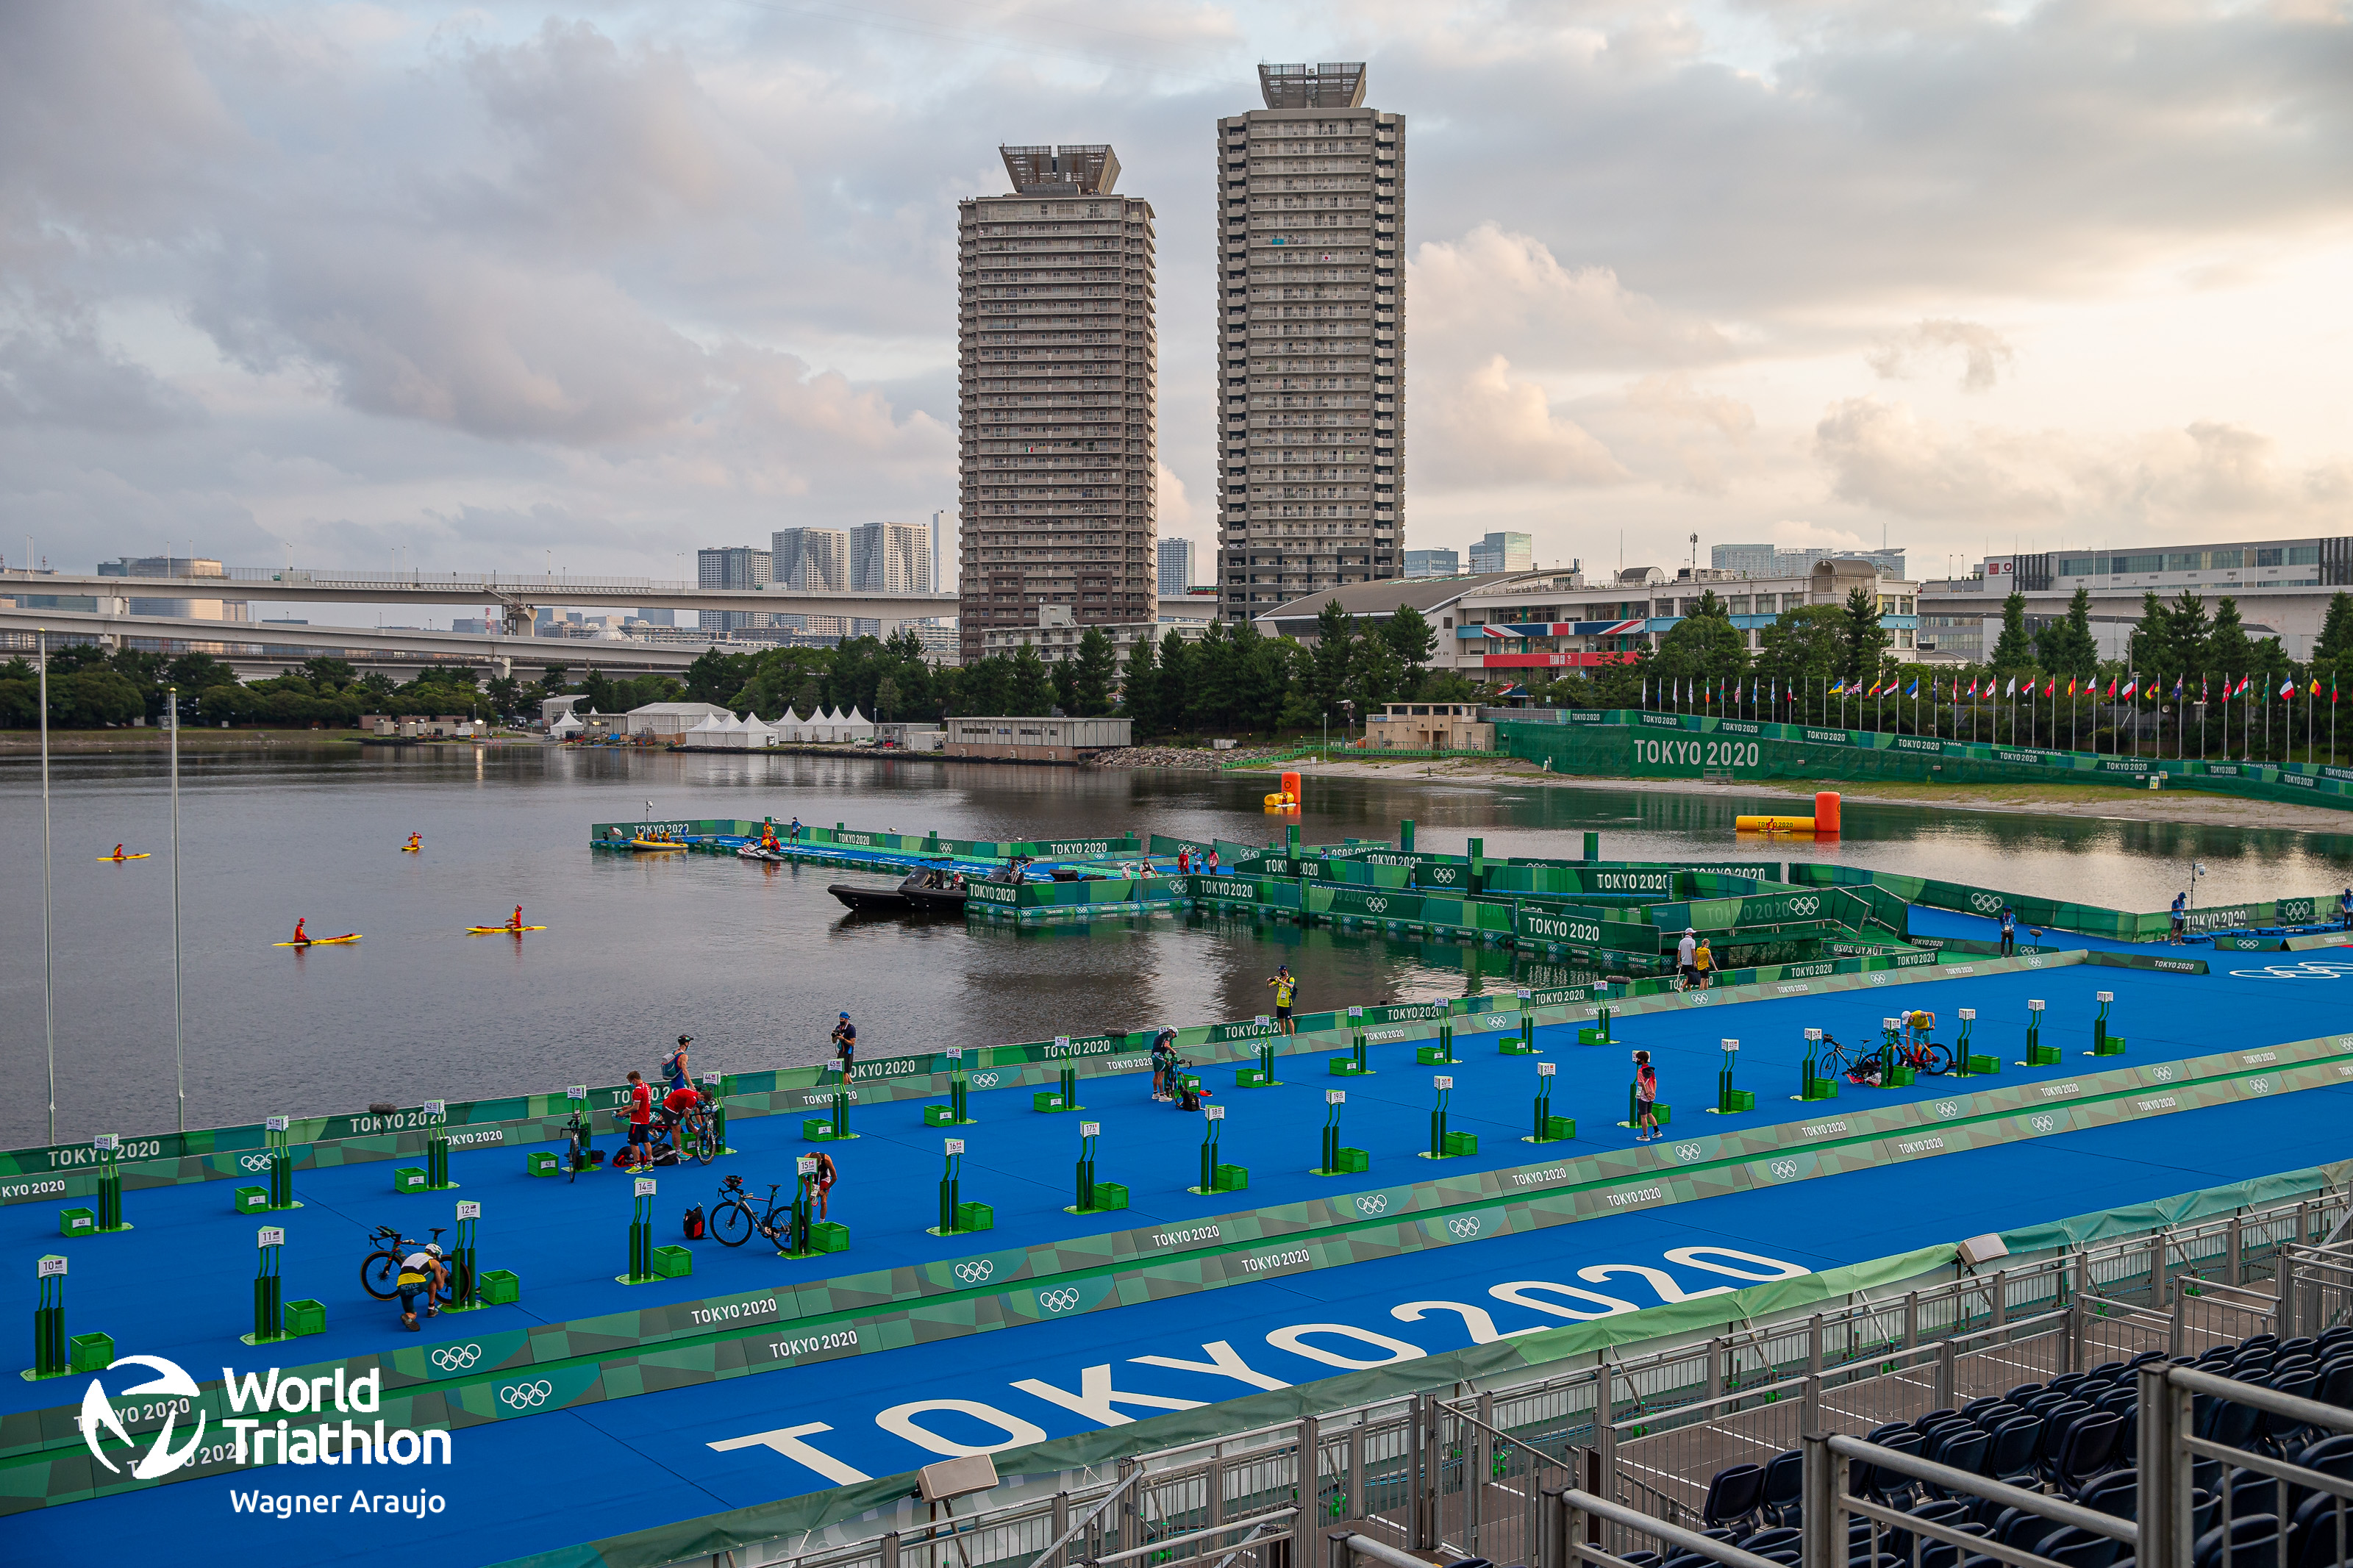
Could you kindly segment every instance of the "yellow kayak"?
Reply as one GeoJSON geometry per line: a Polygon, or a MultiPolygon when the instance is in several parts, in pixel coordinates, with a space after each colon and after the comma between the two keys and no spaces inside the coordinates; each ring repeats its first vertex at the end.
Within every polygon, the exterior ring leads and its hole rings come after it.
{"type": "Polygon", "coordinates": [[[691,847],[686,843],[673,841],[638,839],[631,839],[630,843],[633,849],[640,851],[683,851],[691,847]]]}
{"type": "Polygon", "coordinates": [[[549,929],[543,925],[527,925],[519,927],[509,925],[492,926],[470,926],[467,929],[468,934],[519,934],[525,931],[541,931],[549,929]]]}
{"type": "Polygon", "coordinates": [[[354,932],[324,938],[308,938],[301,942],[280,942],[270,944],[277,947],[302,948],[314,945],[332,945],[355,942],[361,939],[363,933],[354,932]]]}
{"type": "Polygon", "coordinates": [[[110,855],[95,858],[101,862],[119,862],[152,858],[152,851],[120,855],[110,855]]]}

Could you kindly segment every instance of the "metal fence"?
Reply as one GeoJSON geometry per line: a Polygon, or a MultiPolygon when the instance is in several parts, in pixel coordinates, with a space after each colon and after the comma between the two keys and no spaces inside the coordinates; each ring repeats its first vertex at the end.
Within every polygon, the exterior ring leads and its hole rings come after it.
{"type": "MultiPolygon", "coordinates": [[[[1118,1459],[1110,1473],[1071,1472],[1007,1486],[1014,1499],[959,1519],[914,1519],[913,1503],[850,1543],[775,1539],[688,1561],[818,1568],[1055,1568],[1145,1563],[1157,1568],[1307,1568],[1375,1545],[1422,1560],[1477,1557],[1556,1568],[1624,1568],[1623,1552],[1675,1549],[1698,1531],[1710,1479],[1726,1467],[1797,1452],[1842,1473],[1857,1460],[1926,1479],[1866,1441],[1878,1427],[2143,1354],[2194,1355],[2214,1344],[2353,1320],[2353,1240],[2329,1240],[2353,1219],[2346,1190],[2184,1226],[2168,1226],[1928,1287],[1462,1394],[1427,1392],[1118,1459]],[[2291,1300],[2257,1287],[2285,1279],[2291,1300]]],[[[1850,1497],[1849,1514],[1905,1533],[1888,1568],[1942,1568],[1936,1531],[1890,1524],[1850,1497]]],[[[1967,1552],[2031,1568],[2047,1560],[1965,1536],[1967,1552]]],[[[2041,1497],[2044,1518],[2080,1525],[2064,1500],[2041,1497]]],[[[2320,1568],[2327,1557],[2297,1563],[2242,1559],[2235,1568],[2320,1568]]],[[[2202,1373],[2179,1385],[2211,1396],[2202,1373]]],[[[2232,1399],[2258,1404],[2255,1392],[2232,1384],[2232,1399]]],[[[1725,1549],[1714,1560],[1742,1568],[1742,1554],[1725,1549]]],[[[2296,1400],[2296,1419],[2328,1426],[2296,1400]]],[[[2334,1411],[2336,1425],[2353,1430],[2353,1412],[2334,1411]]],[[[2132,1537],[2108,1532],[2127,1556],[2132,1537]]]]}

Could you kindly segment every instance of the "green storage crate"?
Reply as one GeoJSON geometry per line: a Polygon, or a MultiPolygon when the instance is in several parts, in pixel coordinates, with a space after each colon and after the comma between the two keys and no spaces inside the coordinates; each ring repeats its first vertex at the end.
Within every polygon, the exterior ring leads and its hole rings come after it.
{"type": "Polygon", "coordinates": [[[2058,1065],[2062,1062],[2063,1049],[2057,1046],[2034,1045],[2027,1047],[2026,1065],[2035,1067],[2058,1065]]]}
{"type": "Polygon", "coordinates": [[[1885,1068],[1883,1077],[1883,1087],[1894,1088],[1911,1087],[1916,1083],[1916,1070],[1906,1064],[1897,1063],[1885,1068]]]}
{"type": "Polygon", "coordinates": [[[1734,1114],[1754,1110],[1756,1104],[1755,1091],[1734,1089],[1726,1091],[1723,1097],[1725,1101],[1719,1108],[1720,1114],[1734,1114]]]}
{"type": "Polygon", "coordinates": [[[653,1272],[658,1277],[672,1279],[687,1278],[692,1274],[693,1261],[691,1251],[682,1247],[672,1245],[652,1248],[651,1259],[653,1272]]]}
{"type": "Polygon", "coordinates": [[[1213,1173],[1213,1192],[1238,1192],[1247,1190],[1250,1179],[1249,1168],[1232,1163],[1220,1163],[1216,1165],[1213,1173]]]}
{"type": "Polygon", "coordinates": [[[1570,1140],[1576,1137],[1576,1121],[1572,1118],[1549,1114],[1545,1120],[1545,1138],[1548,1141],[1570,1140]]]}
{"type": "Polygon", "coordinates": [[[421,1193],[427,1191],[427,1172],[421,1167],[397,1167],[393,1173],[395,1191],[400,1193],[421,1193]]]}
{"type": "Polygon", "coordinates": [[[1998,1056],[1972,1054],[1968,1058],[1967,1070],[1970,1075],[1984,1074],[1999,1074],[2001,1067],[2000,1059],[1998,1056]]]}
{"type": "Polygon", "coordinates": [[[928,1127],[944,1127],[957,1125],[952,1106],[944,1105],[928,1105],[923,1108],[923,1124],[928,1127]]]}
{"type": "Polygon", "coordinates": [[[1654,1102],[1652,1110],[1656,1124],[1662,1129],[1671,1122],[1671,1106],[1665,1102],[1654,1102]]]}
{"type": "Polygon", "coordinates": [[[1579,1026],[1577,1042],[1581,1046],[1615,1044],[1608,1029],[1589,1026],[1579,1026]]]}
{"type": "Polygon", "coordinates": [[[838,1222],[819,1221],[810,1226],[810,1250],[820,1253],[847,1252],[849,1245],[849,1233],[847,1226],[838,1222]]]}
{"type": "Polygon", "coordinates": [[[1446,1046],[1419,1046],[1416,1050],[1416,1065],[1431,1066],[1455,1065],[1446,1046]]]}
{"type": "Polygon", "coordinates": [[[1810,1078],[1806,1080],[1802,1099],[1806,1100],[1825,1100],[1839,1098],[1839,1085],[1837,1078],[1810,1078]]]}
{"type": "Polygon", "coordinates": [[[1360,1068],[1352,1055],[1328,1058],[1327,1064],[1330,1074],[1334,1076],[1360,1076],[1365,1069],[1360,1068]]]}
{"type": "Polygon", "coordinates": [[[269,1191],[263,1187],[248,1186],[235,1189],[234,1194],[235,1211],[240,1214],[256,1214],[268,1212],[269,1191]]]}
{"type": "Polygon", "coordinates": [[[1129,1189],[1123,1184],[1098,1182],[1092,1186],[1095,1210],[1124,1210],[1129,1207],[1130,1197],[1129,1189]]]}
{"type": "Polygon", "coordinates": [[[527,1151],[526,1159],[526,1174],[536,1177],[554,1177],[564,1173],[562,1163],[558,1155],[553,1151],[527,1151]]]}
{"type": "Polygon", "coordinates": [[[1201,1081],[1198,1075],[1180,1073],[1177,1077],[1177,1081],[1180,1090],[1189,1090],[1197,1093],[1202,1089],[1201,1081]]]}
{"type": "Polygon", "coordinates": [[[1261,1068],[1243,1068],[1237,1071],[1236,1081],[1238,1087],[1269,1087],[1275,1081],[1261,1068]]]}
{"type": "MultiPolygon", "coordinates": [[[[831,1117],[806,1118],[803,1122],[802,1136],[806,1141],[821,1142],[835,1141],[834,1125],[831,1117]]],[[[926,1124],[931,1124],[927,1114],[926,1124]]]]}
{"type": "Polygon", "coordinates": [[[480,1297],[485,1305],[506,1305],[519,1302],[520,1289],[518,1276],[510,1270],[497,1269],[483,1272],[480,1277],[480,1297]]]}
{"type": "Polygon", "coordinates": [[[1533,1044],[1524,1040],[1519,1036],[1505,1036],[1499,1042],[1499,1054],[1505,1056],[1529,1056],[1536,1054],[1533,1044]]]}
{"type": "Polygon", "coordinates": [[[100,1331],[71,1336],[69,1342],[70,1370],[75,1373],[97,1373],[105,1371],[115,1359],[114,1342],[110,1335],[100,1331]]]}
{"type": "Polygon", "coordinates": [[[2126,1053],[2127,1040],[2122,1036],[2110,1035],[2095,1041],[2092,1054],[2096,1057],[2120,1056],[2126,1053]]]}
{"type": "Polygon", "coordinates": [[[955,1209],[956,1229],[960,1232],[980,1232],[993,1229],[993,1208],[989,1205],[975,1201],[959,1203],[955,1209]]]}
{"type": "Polygon", "coordinates": [[[1478,1138],[1476,1134],[1461,1131],[1449,1131],[1441,1135],[1441,1153],[1447,1157],[1474,1155],[1478,1152],[1478,1138]]]}
{"type": "Polygon", "coordinates": [[[314,1300],[296,1300],[284,1302],[282,1320],[284,1333],[289,1337],[297,1337],[323,1333],[326,1324],[326,1315],[323,1304],[314,1300]]]}
{"type": "Polygon", "coordinates": [[[94,1212],[85,1208],[72,1208],[62,1211],[59,1217],[61,1234],[69,1237],[96,1235],[94,1212]]]}
{"type": "Polygon", "coordinates": [[[1060,1090],[1040,1090],[1033,1092],[1033,1110],[1039,1112],[1059,1112],[1069,1109],[1060,1090]]]}
{"type": "Polygon", "coordinates": [[[1339,1163],[1338,1170],[1344,1173],[1366,1173],[1369,1169],[1369,1155],[1361,1149],[1344,1147],[1338,1150],[1339,1163]]]}

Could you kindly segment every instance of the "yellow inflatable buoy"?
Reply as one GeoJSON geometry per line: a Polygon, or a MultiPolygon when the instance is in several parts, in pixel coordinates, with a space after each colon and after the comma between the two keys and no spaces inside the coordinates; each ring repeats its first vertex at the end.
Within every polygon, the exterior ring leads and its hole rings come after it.
{"type": "Polygon", "coordinates": [[[1753,816],[1743,815],[1736,817],[1736,832],[1811,834],[1816,833],[1816,818],[1811,816],[1753,816]]]}

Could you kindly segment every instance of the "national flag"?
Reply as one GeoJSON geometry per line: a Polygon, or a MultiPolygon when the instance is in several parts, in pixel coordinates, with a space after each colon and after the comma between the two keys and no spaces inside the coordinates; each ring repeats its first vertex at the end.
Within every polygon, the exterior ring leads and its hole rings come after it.
{"type": "Polygon", "coordinates": [[[2284,700],[2292,698],[2295,690],[2295,684],[2291,679],[2284,679],[2278,694],[2284,700]]]}
{"type": "Polygon", "coordinates": [[[2172,694],[2177,700],[2182,697],[2184,690],[2184,677],[2177,675],[2172,694]]]}
{"type": "Polygon", "coordinates": [[[2127,681],[2120,694],[2120,698],[2124,700],[2129,700],[2134,697],[2137,687],[2137,676],[2127,681]]]}
{"type": "Polygon", "coordinates": [[[2056,678],[2054,674],[2047,680],[2043,695],[2047,699],[2052,697],[2055,694],[2056,678]]]}
{"type": "Polygon", "coordinates": [[[2078,678],[2071,677],[2069,686],[2069,693],[2071,700],[2078,695],[2078,678]]]}
{"type": "Polygon", "coordinates": [[[2200,701],[2201,705],[2206,704],[2209,700],[2209,689],[2208,679],[2201,675],[2200,693],[2200,701]]]}
{"type": "Polygon", "coordinates": [[[2017,682],[2015,677],[2010,679],[2007,689],[2004,695],[2014,698],[2017,693],[2017,682]]]}
{"type": "Polygon", "coordinates": [[[1918,684],[1916,675],[1912,680],[1910,687],[1905,693],[1905,697],[1915,698],[1918,697],[1918,684]]]}
{"type": "Polygon", "coordinates": [[[2320,691],[2319,683],[2316,675],[2312,678],[2310,689],[2308,695],[2313,698],[2317,698],[2320,691]]]}
{"type": "Polygon", "coordinates": [[[1844,695],[1846,689],[1844,679],[1842,677],[1827,689],[1826,695],[1836,696],[1844,695]]]}
{"type": "Polygon", "coordinates": [[[2116,694],[2117,681],[2116,678],[2112,677],[2109,682],[2104,697],[2108,700],[2113,700],[2116,694]]]}

